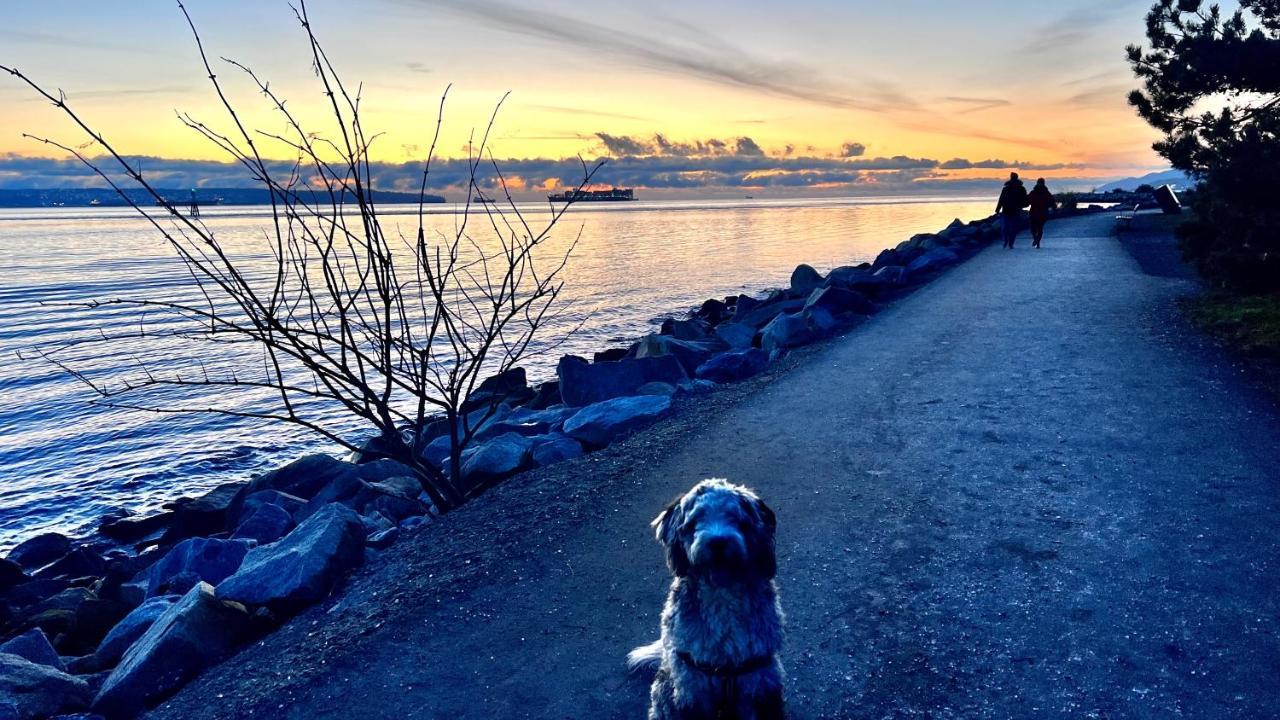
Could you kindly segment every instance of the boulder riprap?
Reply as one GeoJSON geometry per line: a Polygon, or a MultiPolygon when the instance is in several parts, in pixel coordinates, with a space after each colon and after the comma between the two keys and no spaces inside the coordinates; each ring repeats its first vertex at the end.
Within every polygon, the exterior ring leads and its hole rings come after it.
{"type": "Polygon", "coordinates": [[[777,316],[762,330],[762,346],[765,351],[771,354],[777,351],[806,344],[815,340],[817,336],[808,319],[803,313],[785,313],[777,316]]]}
{"type": "Polygon", "coordinates": [[[117,663],[125,653],[151,626],[154,622],[178,600],[180,596],[170,595],[149,598],[127,615],[108,632],[94,652],[95,657],[100,667],[110,667],[117,663]]]}
{"type": "Polygon", "coordinates": [[[86,708],[92,698],[91,689],[85,681],[47,665],[34,663],[20,656],[7,653],[0,653],[0,712],[8,711],[8,717],[14,717],[24,720],[49,717],[60,712],[71,712],[86,708]]]}
{"type": "Polygon", "coordinates": [[[805,308],[821,307],[834,315],[849,313],[868,315],[875,312],[875,305],[860,293],[840,287],[826,287],[813,290],[805,303],[805,308]]]}
{"type": "Polygon", "coordinates": [[[255,548],[247,554],[238,572],[227,579],[218,588],[218,597],[256,607],[263,606],[280,615],[291,614],[324,598],[344,575],[361,561],[365,539],[365,530],[359,515],[348,507],[334,503],[320,509],[282,539],[272,544],[255,548]]]}
{"type": "Polygon", "coordinates": [[[710,380],[717,383],[728,383],[743,380],[761,372],[768,363],[768,354],[757,347],[744,350],[723,353],[713,357],[697,369],[696,375],[700,379],[710,380]]]}
{"type": "Polygon", "coordinates": [[[790,288],[797,293],[807,293],[823,284],[825,278],[812,267],[806,264],[801,264],[795,268],[790,279],[790,288]]]}
{"type": "Polygon", "coordinates": [[[686,373],[690,375],[710,356],[724,347],[718,340],[703,340],[699,341],[683,340],[668,335],[648,335],[638,342],[635,355],[637,359],[673,356],[678,360],[686,373]]]}
{"type": "Polygon", "coordinates": [[[944,247],[935,247],[911,261],[907,266],[907,272],[914,273],[934,272],[959,261],[959,256],[953,251],[944,247]]]}
{"type": "Polygon", "coordinates": [[[758,331],[756,327],[736,322],[730,322],[716,326],[715,335],[731,349],[741,349],[751,347],[754,338],[758,331]]]}
{"type": "Polygon", "coordinates": [[[468,456],[462,466],[462,478],[464,486],[471,487],[504,479],[528,467],[533,443],[530,438],[516,433],[508,433],[488,440],[473,448],[469,448],[468,456]]]}
{"type": "Polygon", "coordinates": [[[119,664],[107,678],[93,703],[93,709],[109,717],[131,717],[166,697],[199,672],[230,654],[248,637],[249,617],[241,605],[216,598],[213,586],[200,582],[160,615],[124,655],[119,664]]]}
{"type": "Polygon", "coordinates": [[[67,668],[64,663],[43,632],[38,627],[21,634],[0,645],[0,652],[19,656],[31,662],[52,667],[65,672],[67,668]]]}
{"type": "Polygon", "coordinates": [[[535,467],[541,467],[581,456],[584,451],[581,444],[577,440],[561,434],[533,438],[536,444],[531,452],[531,458],[535,467]]]}
{"type": "Polygon", "coordinates": [[[67,537],[59,533],[44,533],[30,538],[13,548],[6,558],[27,570],[35,570],[45,566],[61,558],[71,551],[71,542],[67,537]]]}
{"type": "Polygon", "coordinates": [[[650,425],[668,412],[671,406],[671,398],[659,395],[614,398],[586,407],[565,422],[564,433],[591,447],[603,447],[624,436],[650,425]]]}
{"type": "MultiPolygon", "coordinates": [[[[340,494],[355,487],[361,487],[357,481],[372,483],[398,476],[413,476],[413,470],[401,464],[390,460],[382,460],[361,464],[348,463],[324,454],[313,454],[298,459],[282,467],[259,476],[243,487],[229,509],[229,517],[242,518],[241,512],[248,497],[260,491],[273,490],[310,502],[323,492],[340,494]]],[[[298,510],[304,515],[309,515],[311,510],[298,510]]]]}
{"type": "Polygon", "coordinates": [[[591,363],[576,356],[565,356],[558,362],[557,370],[564,404],[574,407],[580,407],[615,398],[633,395],[636,389],[649,382],[664,382],[677,386],[688,379],[688,375],[679,361],[673,356],[634,358],[613,362],[591,363]]]}
{"type": "Polygon", "coordinates": [[[243,539],[252,540],[261,545],[273,542],[284,536],[294,525],[291,514],[279,505],[265,503],[260,505],[241,522],[232,537],[232,541],[243,539]]]}
{"type": "MultiPolygon", "coordinates": [[[[185,540],[175,546],[161,559],[136,577],[135,581],[145,585],[145,593],[148,598],[166,590],[173,579],[188,573],[205,582],[216,585],[234,573],[240,566],[247,553],[255,545],[254,541],[241,539],[225,540],[199,537],[185,540]]],[[[189,588],[178,588],[184,592],[189,588]]]]}

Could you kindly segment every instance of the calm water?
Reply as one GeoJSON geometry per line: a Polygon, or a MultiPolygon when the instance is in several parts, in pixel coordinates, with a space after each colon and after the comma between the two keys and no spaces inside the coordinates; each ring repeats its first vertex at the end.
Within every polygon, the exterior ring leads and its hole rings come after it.
{"type": "MultiPolygon", "coordinates": [[[[205,415],[160,415],[93,406],[93,392],[32,351],[37,346],[130,329],[142,320],[135,311],[77,306],[77,302],[118,297],[172,297],[183,293],[188,279],[158,234],[126,209],[0,210],[0,462],[5,477],[0,489],[0,549],[40,529],[85,530],[104,512],[118,506],[145,512],[180,494],[193,494],[218,483],[246,477],[309,451],[334,449],[331,443],[291,428],[205,415]]],[[[639,202],[622,205],[580,205],[573,208],[557,233],[582,236],[564,280],[571,309],[541,336],[546,342],[560,338],[567,327],[582,325],[562,346],[524,363],[534,378],[550,377],[560,353],[584,354],[626,342],[647,332],[666,315],[683,312],[707,298],[784,286],[794,266],[804,261],[822,270],[872,259],[878,251],[916,233],[939,230],[954,218],[973,219],[990,213],[991,200],[824,199],[775,201],[639,202]]],[[[189,366],[192,360],[173,348],[142,340],[113,344],[111,354],[73,357],[77,366],[108,378],[143,359],[162,365],[189,366]]],[[[267,219],[259,209],[219,208],[205,212],[205,221],[225,243],[256,248],[267,219]]],[[[438,208],[430,221],[448,233],[457,219],[450,206],[438,208]]],[[[406,209],[390,221],[411,228],[415,220],[406,209]]],[[[547,209],[541,205],[527,209],[534,220],[547,209]]],[[[336,416],[336,426],[360,432],[336,416]]]]}

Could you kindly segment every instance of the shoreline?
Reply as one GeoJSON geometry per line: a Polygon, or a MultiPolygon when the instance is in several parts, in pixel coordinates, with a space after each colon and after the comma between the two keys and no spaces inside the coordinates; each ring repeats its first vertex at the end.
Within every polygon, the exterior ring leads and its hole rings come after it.
{"type": "MultiPolygon", "coordinates": [[[[331,458],[317,466],[298,467],[299,460],[249,483],[228,483],[199,498],[175,504],[167,518],[121,516],[108,523],[114,535],[130,539],[113,546],[94,543],[71,550],[76,543],[67,539],[65,552],[48,566],[28,569],[37,580],[12,583],[5,595],[36,582],[51,594],[11,613],[5,639],[41,626],[47,644],[52,640],[62,655],[76,656],[66,668],[77,677],[87,676],[109,688],[106,692],[88,685],[104,707],[129,696],[130,708],[139,708],[175,691],[180,684],[148,693],[128,685],[139,682],[137,674],[122,671],[134,659],[141,663],[149,658],[137,648],[147,644],[148,638],[140,634],[114,672],[91,646],[115,623],[75,636],[83,628],[45,627],[23,611],[80,587],[101,601],[115,603],[117,616],[146,597],[183,595],[161,611],[169,612],[185,603],[225,602],[215,599],[213,587],[229,575],[234,585],[235,568],[245,557],[268,556],[278,538],[307,534],[290,530],[315,525],[320,510],[335,504],[360,511],[350,532],[364,551],[343,561],[322,580],[323,589],[299,603],[261,605],[266,616],[243,619],[244,633],[255,638],[278,627],[288,617],[327,596],[329,587],[344,585],[346,575],[379,554],[404,544],[397,539],[432,521],[433,513],[408,489],[391,487],[396,476],[394,469],[370,470],[387,461],[349,467],[331,458]],[[281,486],[259,481],[268,476],[306,485],[316,472],[330,479],[313,488],[305,507],[295,508],[264,535],[260,547],[234,538],[251,518],[241,512],[249,495],[280,491],[281,486]],[[120,549],[148,538],[155,540],[155,548],[132,556],[120,549]],[[373,499],[339,489],[331,483],[377,488],[373,499]],[[139,578],[151,573],[151,587],[143,593],[136,588],[139,578]],[[156,562],[170,564],[156,583],[156,562]],[[208,554],[240,557],[210,562],[208,554]],[[374,500],[382,512],[370,512],[374,500]],[[87,578],[88,582],[67,577],[72,574],[87,578]],[[378,523],[368,522],[368,516],[378,517],[378,523]],[[170,561],[177,548],[179,557],[170,561]],[[67,566],[51,573],[60,564],[67,566]]],[[[610,372],[573,381],[563,359],[558,389],[563,397],[584,387],[592,390],[616,381],[613,372],[627,363],[663,366],[661,372],[643,385],[663,384],[661,388],[614,387],[610,397],[587,397],[537,431],[571,437],[578,447],[552,458],[545,468],[528,468],[528,457],[539,448],[529,445],[512,453],[504,445],[523,445],[521,432],[502,432],[477,445],[473,457],[496,456],[478,475],[477,487],[487,488],[544,474],[559,460],[570,460],[587,451],[585,463],[593,463],[599,449],[621,443],[650,444],[648,426],[688,413],[690,407],[718,405],[748,389],[724,395],[731,388],[751,388],[774,381],[803,358],[829,344],[821,341],[855,327],[866,315],[912,294],[948,269],[969,259],[996,237],[995,222],[988,218],[965,224],[958,221],[942,232],[918,235],[882,252],[876,263],[837,269],[824,278],[803,264],[792,274],[792,288],[767,294],[765,298],[710,300],[683,320],[672,320],[665,334],[648,336],[632,346],[629,358],[599,352],[595,362],[570,363],[571,367],[606,368],[610,372]],[[705,322],[708,315],[732,310],[730,318],[745,310],[745,314],[756,313],[748,345],[735,348],[730,340],[703,357],[687,357],[687,345],[699,343],[698,339],[679,340],[699,318],[713,330],[722,325],[743,325],[721,318],[719,323],[705,322]],[[618,399],[643,398],[644,411],[611,418],[618,399]],[[699,376],[710,359],[732,359],[716,383],[699,376]],[[608,409],[604,415],[571,427],[570,421],[592,407],[608,409]],[[685,372],[686,383],[674,379],[693,362],[697,372],[685,372]],[[504,452],[478,452],[488,446],[504,452]],[[513,455],[521,457],[513,466],[509,460],[513,455]],[[850,281],[831,282],[837,275],[850,281]],[[911,277],[903,277],[911,265],[911,277]],[[880,275],[894,276],[889,282],[880,275]]],[[[556,408],[555,403],[539,408],[527,402],[528,408],[516,407],[502,422],[556,408]]],[[[487,490],[448,516],[467,510],[491,495],[487,490]]],[[[151,638],[149,651],[162,652],[164,637],[151,638]]],[[[217,658],[204,658],[194,674],[217,658]]]]}

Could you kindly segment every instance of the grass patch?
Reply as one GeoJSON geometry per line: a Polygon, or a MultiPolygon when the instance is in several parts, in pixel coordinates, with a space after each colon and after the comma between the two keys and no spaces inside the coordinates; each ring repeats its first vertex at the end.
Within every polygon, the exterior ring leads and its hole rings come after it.
{"type": "Polygon", "coordinates": [[[1189,299],[1188,310],[1193,320],[1207,331],[1225,341],[1235,348],[1249,355],[1280,360],[1280,294],[1245,296],[1216,294],[1189,299]]]}

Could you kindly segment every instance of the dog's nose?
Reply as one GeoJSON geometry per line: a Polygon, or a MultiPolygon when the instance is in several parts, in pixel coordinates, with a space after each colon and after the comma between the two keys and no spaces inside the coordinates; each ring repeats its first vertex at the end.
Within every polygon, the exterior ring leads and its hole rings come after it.
{"type": "Polygon", "coordinates": [[[731,539],[726,536],[715,536],[707,539],[708,552],[715,558],[720,559],[724,558],[729,554],[731,547],[731,539]]]}

